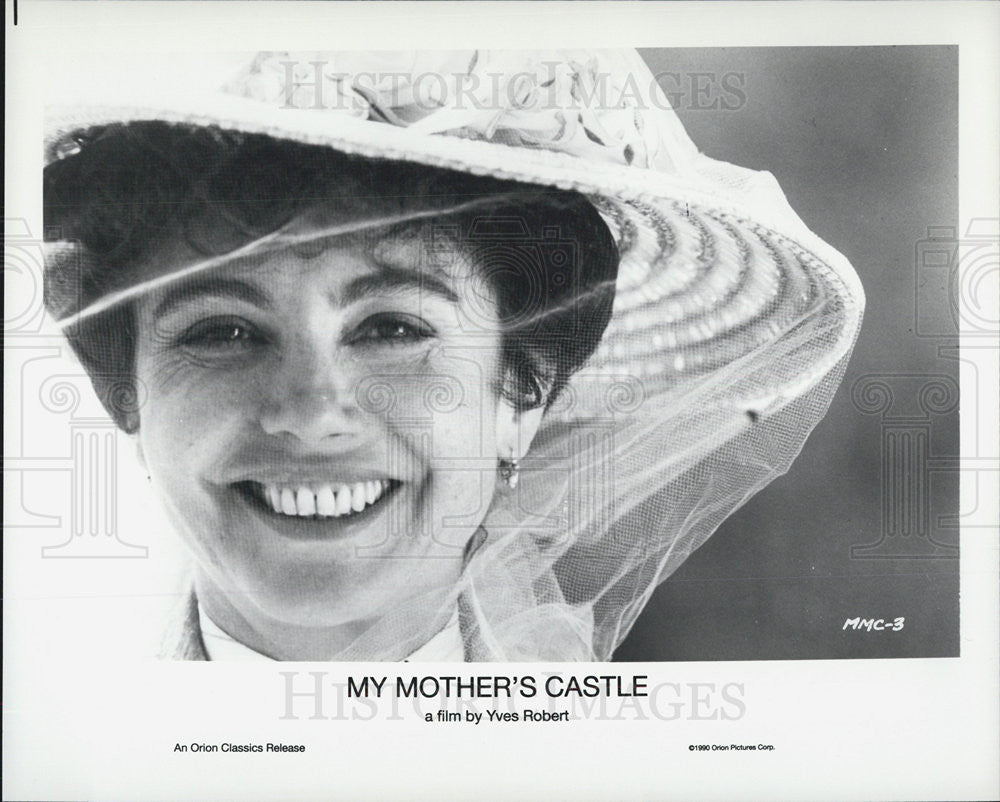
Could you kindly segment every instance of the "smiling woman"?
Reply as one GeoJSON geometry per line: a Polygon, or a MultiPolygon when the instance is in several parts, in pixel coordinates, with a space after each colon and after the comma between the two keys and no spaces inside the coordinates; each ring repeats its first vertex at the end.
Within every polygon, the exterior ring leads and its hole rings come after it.
{"type": "MultiPolygon", "coordinates": [[[[417,531],[431,531],[434,517],[459,515],[480,505],[478,484],[464,481],[454,462],[504,452],[503,440],[512,448],[514,415],[504,415],[487,379],[499,371],[499,325],[490,332],[479,321],[478,363],[459,356],[471,318],[457,295],[420,291],[420,273],[381,292],[377,265],[365,243],[343,239],[316,257],[284,253],[224,268],[246,276],[260,303],[218,293],[193,295],[157,318],[158,292],[143,300],[138,315],[137,377],[150,396],[141,413],[138,439],[152,476],[177,503],[171,515],[195,551],[201,570],[196,589],[204,613],[235,638],[261,652],[286,659],[319,659],[340,651],[356,639],[379,614],[415,597],[449,593],[461,572],[461,540],[471,538],[475,528],[453,534],[458,541],[408,537],[387,538],[386,511],[390,508],[417,531]],[[394,413],[403,418],[428,417],[423,439],[411,441],[392,416],[367,407],[356,390],[368,378],[377,376],[394,398],[394,413]],[[441,375],[465,389],[465,404],[427,416],[422,402],[441,375]],[[380,559],[352,559],[363,548],[380,559]],[[302,641],[288,636],[301,628],[309,631],[302,641]]],[[[395,639],[405,648],[410,637],[427,640],[442,624],[410,619],[395,639]]],[[[469,265],[449,265],[455,283],[469,278],[469,265]]]]}
{"type": "Polygon", "coordinates": [[[146,273],[147,290],[120,303],[118,337],[133,348],[108,347],[104,315],[67,330],[72,342],[103,390],[130,380],[144,400],[141,409],[109,409],[136,438],[140,454],[175,526],[196,558],[199,614],[254,651],[281,659],[324,659],[347,648],[389,611],[401,606],[432,611],[428,618],[399,616],[393,657],[401,660],[443,627],[439,614],[453,593],[479,522],[468,513],[488,508],[495,484],[480,482],[483,465],[523,458],[546,406],[554,401],[569,375],[594,349],[610,315],[618,253],[606,226],[582,196],[425,167],[338,156],[316,146],[151,122],[91,132],[86,149],[49,169],[49,222],[79,240],[91,256],[78,283],[106,287],[108,274],[146,273]],[[554,228],[584,244],[585,265],[570,283],[540,243],[542,227],[554,228]],[[278,232],[283,242],[194,272],[183,272],[218,252],[237,250],[278,232]],[[266,182],[246,182],[246,164],[268,165],[266,182]],[[461,398],[458,404],[427,403],[443,390],[461,398]],[[115,194],[109,171],[131,190],[115,194]],[[405,177],[411,193],[398,195],[399,178],[405,177]],[[465,525],[442,527],[442,521],[464,519],[465,525]],[[392,536],[403,521],[408,537],[392,536]]]}
{"type": "Polygon", "coordinates": [[[259,54],[207,100],[190,93],[178,108],[80,105],[52,122],[45,179],[46,230],[56,232],[46,267],[46,300],[117,424],[132,436],[168,517],[194,558],[193,586],[169,654],[189,659],[607,660],[654,589],[746,496],[786,469],[834,391],[860,321],[862,295],[849,266],[796,219],[771,179],[699,156],[635,54],[451,54],[443,61],[463,84],[501,76],[493,113],[461,107],[469,92],[423,99],[413,85],[381,87],[366,63],[351,81],[334,55],[316,80],[331,80],[344,105],[327,109],[302,96],[293,55],[259,54]],[[610,76],[608,87],[645,86],[643,97],[596,90],[610,76]]]}

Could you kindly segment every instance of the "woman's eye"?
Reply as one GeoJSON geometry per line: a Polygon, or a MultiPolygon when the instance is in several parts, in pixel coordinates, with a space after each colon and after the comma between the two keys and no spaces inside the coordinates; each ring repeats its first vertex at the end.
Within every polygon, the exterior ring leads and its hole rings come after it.
{"type": "Polygon", "coordinates": [[[186,330],[179,338],[179,344],[189,348],[226,352],[242,350],[267,343],[267,339],[264,334],[245,321],[230,319],[211,319],[197,323],[186,330]]]}
{"type": "Polygon", "coordinates": [[[417,342],[433,336],[434,332],[427,324],[420,320],[398,315],[376,315],[365,320],[358,326],[349,341],[353,344],[377,344],[381,343],[392,344],[405,344],[417,342]]]}

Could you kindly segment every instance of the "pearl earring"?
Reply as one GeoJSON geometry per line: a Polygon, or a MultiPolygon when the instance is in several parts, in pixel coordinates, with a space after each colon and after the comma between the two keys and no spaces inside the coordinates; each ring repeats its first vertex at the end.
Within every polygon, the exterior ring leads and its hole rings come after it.
{"type": "Polygon", "coordinates": [[[499,472],[501,480],[506,484],[508,489],[512,490],[516,489],[519,479],[519,460],[513,457],[513,449],[511,449],[511,457],[508,459],[501,459],[499,463],[499,472]]]}

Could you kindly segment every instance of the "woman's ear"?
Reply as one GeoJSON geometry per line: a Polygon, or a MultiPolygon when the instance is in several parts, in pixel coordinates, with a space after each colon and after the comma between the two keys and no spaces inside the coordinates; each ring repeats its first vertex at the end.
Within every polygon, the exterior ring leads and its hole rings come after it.
{"type": "Polygon", "coordinates": [[[126,413],[122,422],[122,425],[125,433],[133,436],[137,435],[139,427],[139,413],[136,411],[126,413]]]}
{"type": "Polygon", "coordinates": [[[522,459],[527,453],[540,425],[545,410],[544,406],[522,411],[518,411],[508,400],[502,398],[497,405],[496,435],[498,459],[522,459]]]}

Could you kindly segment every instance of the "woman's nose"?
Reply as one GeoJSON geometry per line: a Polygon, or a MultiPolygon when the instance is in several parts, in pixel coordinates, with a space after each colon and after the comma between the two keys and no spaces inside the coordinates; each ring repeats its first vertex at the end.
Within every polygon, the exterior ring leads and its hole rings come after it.
{"type": "Polygon", "coordinates": [[[329,439],[357,435],[360,431],[361,422],[353,388],[355,383],[346,367],[331,355],[324,355],[316,349],[300,349],[297,357],[285,359],[279,370],[268,379],[267,396],[260,415],[262,427],[266,433],[274,435],[291,435],[308,445],[315,445],[329,439]]]}

